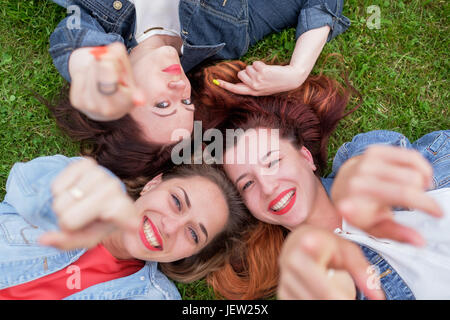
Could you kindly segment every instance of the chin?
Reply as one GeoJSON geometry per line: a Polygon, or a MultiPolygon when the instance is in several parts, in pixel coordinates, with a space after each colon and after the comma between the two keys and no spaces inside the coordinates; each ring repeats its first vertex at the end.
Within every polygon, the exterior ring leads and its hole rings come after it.
{"type": "Polygon", "coordinates": [[[291,230],[297,227],[306,222],[307,218],[307,215],[299,212],[292,212],[290,216],[286,216],[286,219],[283,221],[282,225],[287,228],[291,230]]]}

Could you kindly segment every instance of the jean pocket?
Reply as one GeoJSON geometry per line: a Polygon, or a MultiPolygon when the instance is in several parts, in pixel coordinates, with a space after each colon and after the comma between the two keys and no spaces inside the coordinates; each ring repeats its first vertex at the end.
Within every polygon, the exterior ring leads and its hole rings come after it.
{"type": "Polygon", "coordinates": [[[0,233],[3,233],[3,237],[5,242],[10,245],[24,246],[39,245],[38,239],[44,232],[43,230],[36,226],[30,224],[20,217],[16,215],[9,217],[7,216],[0,220],[0,233]]]}

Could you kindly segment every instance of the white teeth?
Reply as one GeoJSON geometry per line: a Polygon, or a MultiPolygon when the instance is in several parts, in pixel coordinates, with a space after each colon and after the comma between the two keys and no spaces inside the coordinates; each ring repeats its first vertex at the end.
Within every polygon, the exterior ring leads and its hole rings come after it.
{"type": "Polygon", "coordinates": [[[271,207],[271,210],[275,211],[279,211],[286,207],[286,206],[289,202],[289,201],[295,193],[295,190],[292,190],[281,199],[275,205],[271,207]]]}
{"type": "Polygon", "coordinates": [[[143,227],[144,233],[148,242],[154,247],[161,247],[161,245],[156,238],[156,237],[150,224],[147,219],[144,223],[143,227]]]}

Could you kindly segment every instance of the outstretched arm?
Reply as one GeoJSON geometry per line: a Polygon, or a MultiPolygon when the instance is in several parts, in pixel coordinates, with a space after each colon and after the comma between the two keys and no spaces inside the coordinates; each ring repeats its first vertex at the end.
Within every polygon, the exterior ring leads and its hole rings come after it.
{"type": "Polygon", "coordinates": [[[237,84],[233,84],[222,80],[218,80],[218,84],[225,89],[237,94],[257,96],[263,96],[292,90],[301,86],[308,76],[313,68],[328,38],[331,28],[327,25],[322,27],[305,32],[297,39],[295,48],[289,64],[285,66],[275,65],[268,65],[260,61],[255,62],[238,73],[238,77],[242,82],[237,84]]]}

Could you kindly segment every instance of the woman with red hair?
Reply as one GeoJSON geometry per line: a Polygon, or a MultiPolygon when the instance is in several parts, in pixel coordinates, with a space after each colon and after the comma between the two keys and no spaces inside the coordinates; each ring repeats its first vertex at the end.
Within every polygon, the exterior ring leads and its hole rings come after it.
{"type": "MultiPolygon", "coordinates": [[[[294,91],[270,97],[238,97],[216,89],[205,80],[201,97],[203,107],[218,108],[216,119],[206,119],[223,130],[240,128],[243,134],[234,139],[225,152],[223,168],[240,192],[250,212],[259,220],[272,226],[259,225],[255,230],[248,230],[246,243],[225,268],[209,277],[210,282],[225,298],[258,298],[272,294],[279,282],[279,297],[308,299],[373,298],[405,299],[448,298],[449,272],[448,230],[450,223],[448,218],[450,190],[449,131],[439,131],[428,134],[412,144],[401,134],[389,131],[374,131],[358,135],[339,149],[333,163],[333,171],[326,179],[319,176],[325,170],[327,141],[340,119],[344,116],[350,92],[331,80],[320,75],[306,80],[302,87],[294,91]],[[285,235],[292,230],[280,260],[279,255],[285,235]],[[379,276],[369,272],[370,263],[378,268],[379,276]],[[427,284],[434,279],[439,279],[439,285],[430,288],[427,284]],[[277,131],[276,139],[267,138],[267,132],[277,131]],[[236,163],[229,153],[246,161],[236,163]],[[256,149],[256,162],[249,160],[256,149]],[[277,262],[280,261],[281,275],[280,279],[277,262]],[[226,109],[221,119],[221,105],[226,109]],[[416,211],[406,211],[401,208],[411,208],[416,211]],[[249,140],[258,146],[248,144],[249,140]]],[[[209,71],[233,76],[240,67],[235,64],[225,64],[222,70],[213,68],[209,71]]]]}

